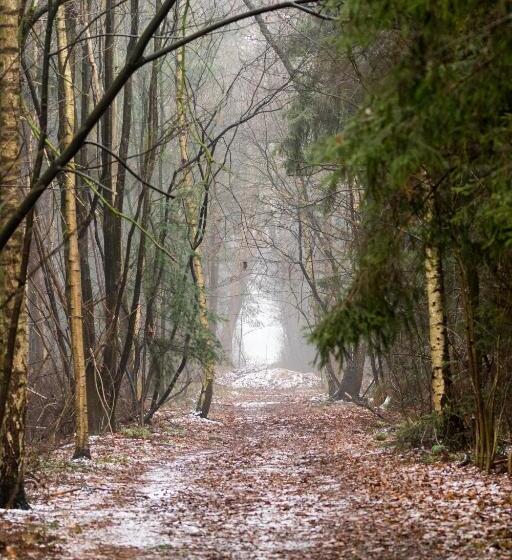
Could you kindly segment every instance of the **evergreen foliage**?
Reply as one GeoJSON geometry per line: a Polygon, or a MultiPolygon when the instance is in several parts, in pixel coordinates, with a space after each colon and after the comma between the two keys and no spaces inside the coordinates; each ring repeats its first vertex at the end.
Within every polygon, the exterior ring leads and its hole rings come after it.
{"type": "Polygon", "coordinates": [[[424,258],[433,245],[442,258],[440,270],[442,284],[445,270],[449,270],[449,325],[452,358],[445,364],[450,407],[458,421],[453,426],[458,433],[462,427],[460,417],[475,435],[475,463],[488,470],[495,455],[509,396],[497,387],[509,387],[512,350],[512,291],[510,258],[512,241],[511,151],[512,69],[512,13],[510,3],[503,1],[359,0],[333,1],[329,5],[337,15],[338,31],[332,34],[333,47],[340,58],[347,58],[356,65],[375,56],[381,60],[378,73],[369,67],[358,72],[366,92],[358,111],[339,122],[338,133],[317,145],[315,152],[317,163],[336,169],[330,181],[333,191],[341,185],[354,185],[364,193],[360,208],[359,241],[354,246],[355,269],[350,284],[338,291],[338,301],[317,326],[311,337],[324,365],[332,353],[340,360],[363,339],[378,352],[389,351],[404,326],[419,333],[418,342],[426,339],[420,333],[426,308],[424,301],[424,258]],[[469,406],[464,394],[470,390],[473,396],[469,406]]]}
{"type": "Polygon", "coordinates": [[[336,181],[355,181],[364,187],[363,225],[366,235],[358,261],[357,274],[349,292],[318,328],[314,338],[324,359],[333,350],[341,351],[361,337],[379,336],[386,342],[397,319],[406,319],[407,302],[412,294],[404,277],[405,261],[411,249],[417,250],[433,236],[451,255],[463,252],[471,259],[481,259],[488,269],[498,271],[507,257],[511,241],[510,152],[512,86],[509,78],[512,58],[511,12],[507,2],[417,1],[369,1],[332,2],[339,11],[340,32],[335,45],[342,51],[357,46],[384,45],[388,70],[370,90],[360,111],[345,123],[342,131],[323,146],[321,152],[323,161],[337,163],[336,181]],[[425,216],[426,203],[434,193],[439,201],[435,223],[427,223],[425,216]]]}

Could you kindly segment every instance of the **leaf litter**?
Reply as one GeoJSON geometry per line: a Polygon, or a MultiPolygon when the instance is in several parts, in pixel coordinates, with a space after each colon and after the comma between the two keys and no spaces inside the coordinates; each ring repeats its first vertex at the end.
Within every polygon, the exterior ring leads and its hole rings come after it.
{"type": "Polygon", "coordinates": [[[245,388],[231,375],[231,390],[225,387],[212,408],[211,421],[202,420],[185,409],[174,406],[157,414],[149,437],[139,439],[116,434],[92,438],[93,461],[70,461],[71,446],[56,449],[38,474],[39,484],[29,489],[31,512],[0,512],[0,551],[3,558],[66,559],[257,559],[437,559],[512,558],[512,483],[506,476],[484,474],[471,467],[461,468],[449,463],[420,464],[410,455],[400,455],[378,443],[373,436],[379,421],[368,411],[349,403],[327,404],[312,385],[284,387],[281,381],[256,388],[245,388]]]}

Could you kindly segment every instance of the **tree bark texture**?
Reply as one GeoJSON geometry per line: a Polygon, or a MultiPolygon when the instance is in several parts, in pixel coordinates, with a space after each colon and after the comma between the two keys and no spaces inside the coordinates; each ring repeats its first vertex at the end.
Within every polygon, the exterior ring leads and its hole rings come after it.
{"type": "MultiPolygon", "coordinates": [[[[198,247],[193,247],[198,227],[198,193],[195,192],[193,176],[189,166],[184,169],[183,185],[185,213],[189,231],[189,236],[193,252],[191,259],[191,268],[196,289],[200,323],[205,332],[209,332],[209,326],[205,276],[202,263],[201,253],[198,247]]],[[[178,50],[176,60],[176,93],[177,119],[179,130],[179,144],[181,165],[186,166],[189,161],[188,149],[189,139],[189,125],[187,121],[187,105],[185,51],[184,47],[178,50]]],[[[213,395],[214,363],[208,352],[203,368],[203,374],[202,387],[197,407],[201,417],[207,417],[213,395]]],[[[187,22],[184,15],[183,24],[187,22]]]]}
{"type": "MultiPolygon", "coordinates": [[[[68,164],[70,171],[64,174],[63,182],[64,188],[64,219],[67,242],[66,261],[66,293],[67,297],[71,342],[71,350],[75,387],[75,447],[74,458],[90,457],[88,434],[88,419],[84,344],[80,258],[78,241],[76,176],[73,172],[74,166],[73,158],[68,164]]],[[[59,106],[59,112],[61,136],[60,140],[61,148],[65,148],[73,137],[75,125],[75,108],[72,75],[69,53],[65,10],[65,6],[61,6],[58,11],[56,21],[57,29],[58,58],[61,86],[61,98],[59,106]]]]}
{"type": "MultiPolygon", "coordinates": [[[[0,507],[11,508],[28,508],[23,485],[23,472],[25,448],[25,422],[27,373],[26,369],[27,347],[27,319],[24,300],[24,283],[22,277],[22,258],[24,242],[24,227],[18,227],[0,254],[0,445],[0,507]]],[[[18,206],[23,197],[20,176],[20,144],[18,124],[20,101],[19,49],[18,40],[19,6],[17,0],[0,0],[0,213],[0,226],[4,225],[18,206]]]]}

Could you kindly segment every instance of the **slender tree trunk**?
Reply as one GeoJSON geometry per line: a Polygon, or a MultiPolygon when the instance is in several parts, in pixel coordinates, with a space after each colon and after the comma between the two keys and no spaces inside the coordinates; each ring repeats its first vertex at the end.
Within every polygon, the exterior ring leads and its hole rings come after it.
{"type": "MultiPolygon", "coordinates": [[[[262,15],[255,15],[254,18],[261,32],[268,44],[274,51],[282,63],[290,79],[295,81],[296,75],[296,71],[292,63],[285,50],[281,48],[279,43],[269,29],[262,15]]],[[[254,10],[255,6],[251,0],[242,0],[249,10],[254,10]]],[[[298,90],[298,84],[294,83],[295,88],[298,90]]]]}
{"type": "MultiPolygon", "coordinates": [[[[451,378],[445,304],[444,281],[441,250],[438,246],[431,242],[425,247],[425,262],[426,290],[428,309],[431,364],[431,372],[432,404],[434,411],[443,415],[449,400],[449,389],[451,378]]],[[[426,205],[426,219],[428,223],[434,225],[436,214],[436,197],[435,192],[430,192],[426,205]]],[[[426,184],[430,186],[430,181],[426,184]]]]}
{"type": "MultiPolygon", "coordinates": [[[[209,259],[208,260],[208,307],[216,320],[218,313],[218,294],[219,272],[219,248],[222,242],[218,237],[214,228],[211,228],[207,237],[209,259]]],[[[213,327],[213,334],[216,334],[216,329],[213,327]]]]}
{"type": "MultiPolygon", "coordinates": [[[[115,423],[114,415],[117,406],[121,384],[126,370],[133,345],[136,331],[137,317],[140,312],[140,304],[143,280],[144,266],[146,255],[146,235],[141,232],[138,250],[133,293],[126,335],[115,379],[111,423],[115,423]]],[[[145,140],[143,148],[144,157],[141,171],[142,179],[146,182],[151,181],[155,166],[157,154],[155,145],[158,128],[158,105],[157,94],[159,62],[155,61],[152,65],[148,95],[145,140]]],[[[151,194],[147,186],[142,186],[143,192],[141,226],[146,229],[149,220],[151,205],[151,194]]],[[[156,37],[154,46],[155,51],[160,48],[160,40],[156,37]]],[[[136,9],[138,4],[132,1],[132,9],[136,9]]],[[[131,106],[130,109],[127,118],[131,118],[131,106]]],[[[133,18],[137,14],[132,14],[132,26],[134,25],[133,18]]],[[[156,9],[161,5],[157,2],[156,9]]]]}
{"type": "MultiPolygon", "coordinates": [[[[25,307],[22,262],[24,246],[24,228],[20,227],[15,232],[4,249],[0,253],[0,440],[0,507],[28,508],[24,491],[23,480],[26,397],[27,320],[25,307]]],[[[18,40],[19,6],[17,0],[0,0],[0,119],[0,227],[7,221],[23,197],[20,176],[20,143],[18,127],[20,103],[19,49],[18,40]]]]}
{"type": "Polygon", "coordinates": [[[469,371],[475,400],[475,462],[477,466],[489,472],[493,464],[497,447],[496,421],[494,408],[492,399],[487,399],[484,391],[485,386],[482,374],[482,353],[478,346],[476,321],[479,307],[479,280],[476,268],[467,255],[457,254],[461,283],[462,302],[466,332],[466,339],[469,371]]]}
{"type": "MultiPolygon", "coordinates": [[[[196,285],[199,311],[199,316],[200,322],[205,332],[209,331],[209,326],[207,305],[205,285],[205,279],[203,271],[200,253],[197,248],[192,258],[192,267],[196,285]]],[[[197,407],[201,417],[206,418],[208,415],[213,395],[214,369],[214,363],[211,356],[207,354],[203,368],[203,376],[202,387],[197,407]]]]}
{"type": "Polygon", "coordinates": [[[449,365],[449,356],[444,298],[444,288],[441,255],[439,249],[433,245],[426,248],[425,266],[429,324],[429,331],[431,355],[432,381],[432,397],[433,409],[438,413],[443,414],[447,402],[447,385],[450,376],[449,365]]]}
{"type": "MultiPolygon", "coordinates": [[[[91,434],[98,434],[101,430],[101,421],[103,414],[103,408],[98,388],[99,381],[94,356],[96,343],[95,314],[90,262],[89,257],[89,227],[83,228],[86,217],[87,200],[85,188],[81,188],[78,194],[80,202],[77,206],[77,217],[80,231],[79,246],[83,305],[82,303],[83,319],[84,345],[86,364],[86,383],[89,430],[91,434]]],[[[89,92],[92,85],[92,74],[88,58],[89,46],[86,40],[82,45],[81,87],[80,114],[82,123],[88,114],[90,105],[89,98],[89,92]]],[[[85,145],[80,149],[78,163],[82,169],[86,169],[88,162],[89,146],[85,145]]],[[[81,187],[85,187],[84,178],[78,178],[81,187]]],[[[84,14],[88,12],[83,1],[83,8],[84,14]]]]}
{"type": "MultiPolygon", "coordinates": [[[[86,379],[84,346],[82,300],[81,275],[78,236],[76,198],[76,176],[72,171],[75,162],[71,160],[67,166],[72,170],[64,175],[64,217],[67,240],[66,263],[66,293],[68,301],[68,308],[71,339],[71,348],[75,385],[75,447],[74,458],[90,457],[88,434],[88,421],[86,391],[86,379]]],[[[59,106],[60,129],[61,133],[60,143],[63,150],[73,138],[75,123],[75,109],[73,85],[73,79],[69,55],[65,10],[65,6],[61,6],[58,11],[56,20],[57,30],[58,57],[61,87],[61,100],[59,106]]]]}
{"type": "Polygon", "coordinates": [[[325,364],[325,376],[327,381],[328,395],[333,398],[337,398],[340,393],[340,383],[337,378],[334,366],[331,359],[325,364]]]}
{"type": "MultiPolygon", "coordinates": [[[[131,243],[133,232],[133,226],[128,235],[129,241],[126,248],[124,269],[121,260],[121,221],[116,217],[118,225],[116,232],[118,239],[116,243],[119,249],[119,270],[114,274],[118,275],[116,301],[111,321],[112,325],[119,325],[129,267],[131,243]]],[[[125,84],[123,97],[122,126],[119,150],[119,158],[123,163],[127,161],[132,128],[133,85],[132,77],[125,84]]],[[[126,336],[114,378],[115,387],[120,386],[126,368],[133,344],[134,325],[129,316],[126,328],[126,336]]],[[[130,37],[127,47],[127,58],[136,41],[138,32],[139,6],[138,0],[131,0],[130,7],[130,37]]],[[[118,170],[116,186],[115,209],[122,214],[124,205],[126,178],[126,169],[122,164],[118,170]]],[[[142,195],[143,221],[144,227],[149,209],[145,207],[149,204],[148,194],[145,190],[142,195]]],[[[146,122],[150,129],[156,128],[150,132],[152,139],[156,133],[157,122],[150,121],[146,122]]],[[[109,396],[117,404],[117,387],[115,393],[109,396]]],[[[144,241],[141,236],[142,245],[138,248],[144,252],[144,241]]],[[[136,292],[135,296],[137,309],[139,296],[136,292]]],[[[147,158],[145,158],[143,168],[147,169],[147,158]]],[[[155,70],[154,63],[151,71],[153,77],[155,70]]],[[[160,44],[159,39],[155,39],[156,44],[160,44]]],[[[153,157],[153,150],[148,157],[153,157]]],[[[115,411],[111,411],[112,417],[115,411]]],[[[143,171],[143,175],[148,171],[143,171]]]]}
{"type": "Polygon", "coordinates": [[[238,319],[244,303],[244,297],[247,289],[248,277],[247,273],[243,271],[243,266],[239,266],[238,276],[232,278],[229,287],[229,292],[227,314],[227,318],[221,327],[220,338],[221,344],[229,366],[233,365],[233,339],[238,323],[238,319]]]}
{"type": "Polygon", "coordinates": [[[178,380],[186,365],[188,357],[188,348],[190,340],[190,335],[187,334],[185,338],[184,348],[181,362],[167,387],[160,398],[154,395],[150,409],[144,417],[144,423],[150,422],[154,414],[160,407],[164,405],[170,397],[173,390],[178,380]]]}
{"type": "MultiPolygon", "coordinates": [[[[119,323],[116,309],[121,271],[121,219],[108,208],[104,207],[103,216],[104,264],[105,298],[105,322],[106,336],[101,374],[101,381],[105,389],[108,402],[112,403],[115,399],[115,377],[117,368],[119,323]]],[[[104,91],[108,90],[114,80],[114,54],[115,10],[113,0],[106,0],[104,66],[104,91]]],[[[112,156],[104,149],[102,155],[102,167],[101,182],[103,186],[103,196],[110,206],[116,207],[116,197],[114,191],[113,168],[112,156]]],[[[101,122],[101,140],[104,147],[111,151],[113,150],[114,121],[114,107],[111,103],[103,115],[101,122]]]]}
{"type": "MultiPolygon", "coordinates": [[[[193,253],[191,257],[191,269],[196,289],[200,323],[205,332],[209,332],[209,325],[206,292],[206,284],[201,255],[199,247],[193,247],[198,227],[198,205],[196,201],[199,193],[194,192],[194,181],[191,171],[188,166],[184,172],[183,182],[185,206],[185,211],[193,253]]],[[[183,47],[178,50],[176,58],[176,94],[177,116],[179,131],[179,147],[182,167],[188,164],[189,158],[188,152],[189,134],[189,125],[187,121],[187,106],[185,48],[183,47]]],[[[203,418],[208,416],[213,394],[214,370],[214,364],[209,351],[203,366],[203,374],[202,387],[197,406],[198,411],[203,418]]],[[[186,15],[183,15],[183,28],[186,22],[186,15]]]]}

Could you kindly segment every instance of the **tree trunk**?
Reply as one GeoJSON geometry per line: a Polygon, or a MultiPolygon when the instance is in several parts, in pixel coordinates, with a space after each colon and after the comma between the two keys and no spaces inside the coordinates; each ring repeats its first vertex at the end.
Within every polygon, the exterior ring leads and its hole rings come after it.
{"type": "MultiPolygon", "coordinates": [[[[201,254],[199,248],[194,246],[198,225],[198,205],[196,201],[199,193],[194,192],[194,181],[191,171],[188,166],[184,171],[183,183],[185,211],[189,232],[190,241],[193,252],[191,259],[191,270],[196,289],[200,323],[205,332],[209,332],[209,327],[205,275],[203,270],[201,254]]],[[[179,145],[181,161],[181,165],[185,166],[189,161],[188,149],[189,137],[189,125],[187,121],[187,114],[185,48],[183,47],[178,50],[176,57],[176,94],[177,116],[179,131],[179,145]]],[[[214,369],[214,362],[208,350],[203,366],[203,374],[202,387],[197,406],[198,411],[202,417],[207,418],[209,411],[213,393],[214,369]]],[[[183,17],[183,33],[185,33],[186,11],[183,17]]],[[[209,338],[206,343],[210,344],[209,338]]],[[[189,10],[187,5],[185,10],[189,10]]]]}
{"type": "MultiPolygon", "coordinates": [[[[209,329],[209,325],[205,285],[205,280],[202,266],[201,257],[197,249],[192,257],[192,267],[196,285],[199,311],[199,316],[200,322],[206,333],[209,329]]],[[[212,357],[208,353],[203,366],[203,376],[202,387],[198,403],[197,408],[200,413],[201,417],[206,418],[208,415],[213,395],[214,367],[214,363],[212,357]]]]}
{"type": "Polygon", "coordinates": [[[337,378],[334,366],[331,359],[329,359],[325,366],[324,371],[326,377],[328,392],[329,397],[333,398],[337,398],[340,392],[340,383],[337,378]]]}
{"type": "MultiPolygon", "coordinates": [[[[66,264],[66,293],[68,301],[68,308],[71,342],[71,348],[75,385],[75,447],[74,458],[90,458],[88,434],[88,421],[86,391],[86,379],[84,345],[80,259],[78,241],[76,198],[76,176],[72,171],[75,162],[71,160],[67,166],[72,170],[64,175],[64,210],[65,230],[67,239],[66,264]]],[[[62,150],[66,147],[73,137],[75,125],[75,109],[72,73],[68,49],[68,41],[66,25],[65,7],[61,6],[58,11],[56,20],[61,99],[59,105],[60,130],[61,134],[60,143],[62,150]]]]}
{"type": "MultiPolygon", "coordinates": [[[[429,241],[425,249],[425,261],[426,291],[428,308],[431,368],[432,407],[437,414],[444,414],[449,402],[449,393],[451,378],[445,304],[444,281],[441,250],[438,246],[429,241]]],[[[426,220],[428,224],[435,225],[437,210],[436,195],[428,178],[425,183],[430,189],[426,203],[426,220]]]]}
{"type": "MultiPolygon", "coordinates": [[[[100,433],[103,414],[103,407],[100,394],[98,389],[99,383],[94,355],[96,343],[95,316],[91,270],[89,260],[89,230],[84,223],[86,218],[87,198],[85,194],[85,182],[83,178],[79,178],[81,188],[78,194],[80,202],[77,206],[77,217],[80,234],[79,239],[79,247],[82,289],[82,304],[85,358],[86,362],[86,396],[88,411],[89,433],[96,434],[100,433]]],[[[83,123],[89,111],[89,92],[91,85],[92,74],[89,63],[88,56],[89,45],[86,40],[82,45],[81,92],[80,115],[83,123]]],[[[80,151],[78,163],[84,170],[87,166],[88,160],[89,146],[85,144],[80,151]]]]}
{"type": "MultiPolygon", "coordinates": [[[[132,301],[129,316],[125,341],[122,351],[117,372],[115,378],[115,390],[112,408],[112,426],[115,422],[114,416],[122,380],[126,371],[136,332],[137,317],[140,311],[140,304],[143,282],[144,265],[146,256],[146,235],[141,231],[138,251],[132,301]]],[[[145,143],[143,151],[144,155],[143,163],[141,172],[143,181],[150,182],[153,174],[157,155],[155,144],[158,127],[158,118],[157,89],[159,64],[155,61],[152,65],[148,96],[146,126],[145,143]]],[[[145,229],[149,220],[151,201],[150,190],[143,185],[143,192],[141,226],[145,229]]],[[[159,49],[160,41],[157,37],[154,44],[155,51],[159,49]]],[[[131,107],[127,116],[131,121],[131,107]]],[[[132,2],[132,8],[138,4],[132,2]]],[[[159,3],[157,1],[157,10],[159,3]]]]}
{"type": "MultiPolygon", "coordinates": [[[[24,246],[24,230],[20,226],[14,233],[6,246],[0,253],[0,447],[0,508],[29,508],[24,493],[23,479],[26,396],[27,321],[24,298],[24,287],[22,275],[22,258],[24,246]]],[[[0,0],[0,106],[0,227],[4,225],[23,198],[20,177],[18,116],[20,112],[19,46],[18,42],[19,6],[16,0],[0,0]]]]}
{"type": "MultiPolygon", "coordinates": [[[[219,272],[219,248],[222,244],[222,240],[218,238],[214,228],[210,228],[210,231],[207,237],[208,262],[208,306],[215,319],[218,317],[218,294],[219,272]]],[[[216,334],[216,329],[213,327],[213,334],[216,334]]]]}
{"type": "MultiPolygon", "coordinates": [[[[116,312],[121,271],[121,219],[108,208],[104,206],[103,213],[104,269],[105,291],[105,342],[101,375],[101,379],[109,404],[115,400],[115,378],[117,366],[119,321],[116,312]]],[[[106,0],[105,17],[104,80],[104,88],[105,92],[112,84],[114,76],[114,54],[115,10],[113,0],[106,0]]],[[[116,207],[116,198],[114,190],[112,155],[103,149],[102,154],[102,164],[101,183],[103,187],[102,194],[108,205],[116,207]]],[[[114,117],[114,106],[112,102],[105,111],[101,120],[101,137],[103,146],[109,150],[113,151],[114,117]]]]}
{"type": "Polygon", "coordinates": [[[497,436],[496,411],[493,404],[493,400],[485,397],[485,385],[482,374],[482,354],[477,342],[477,317],[479,305],[479,279],[477,270],[471,260],[472,256],[465,255],[457,254],[461,283],[462,304],[466,331],[466,339],[469,370],[475,401],[475,464],[489,473],[493,464],[496,453],[498,440],[497,436]]]}
{"type": "Polygon", "coordinates": [[[345,361],[345,365],[343,375],[338,392],[339,398],[346,399],[346,393],[353,399],[359,399],[364,373],[364,365],[366,353],[366,349],[364,344],[361,343],[356,346],[349,357],[345,361]]]}
{"type": "Polygon", "coordinates": [[[439,248],[429,245],[426,249],[425,267],[429,325],[432,377],[432,398],[433,408],[436,413],[443,414],[447,402],[447,384],[450,378],[448,341],[447,336],[444,297],[444,288],[441,258],[439,248]]]}
{"type": "Polygon", "coordinates": [[[229,366],[233,365],[233,339],[238,323],[238,319],[244,303],[244,298],[247,290],[248,276],[243,270],[243,266],[239,266],[240,270],[237,277],[232,277],[229,286],[228,306],[226,319],[222,325],[219,338],[228,364],[229,366]]]}

